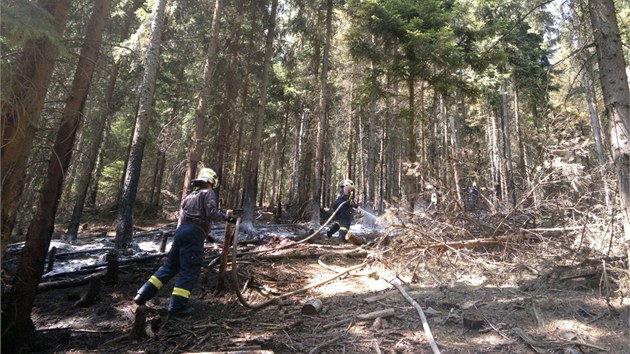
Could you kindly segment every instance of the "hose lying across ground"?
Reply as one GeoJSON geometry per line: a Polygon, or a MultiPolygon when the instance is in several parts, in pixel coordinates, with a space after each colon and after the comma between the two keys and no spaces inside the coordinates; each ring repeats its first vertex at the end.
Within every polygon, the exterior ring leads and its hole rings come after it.
{"type": "MultiPolygon", "coordinates": [[[[273,251],[286,249],[298,244],[305,243],[307,242],[319,234],[320,231],[329,224],[344,204],[345,204],[349,201],[343,201],[337,208],[325,223],[317,230],[313,233],[307,237],[301,240],[294,243],[289,244],[275,248],[263,250],[244,252],[239,255],[251,255],[264,253],[273,251]]],[[[238,236],[238,227],[234,234],[238,236]]],[[[240,223],[240,218],[238,222],[240,223]]]]}

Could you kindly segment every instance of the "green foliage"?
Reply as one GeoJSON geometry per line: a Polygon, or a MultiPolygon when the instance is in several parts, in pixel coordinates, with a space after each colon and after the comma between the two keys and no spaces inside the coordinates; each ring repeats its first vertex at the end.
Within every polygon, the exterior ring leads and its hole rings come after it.
{"type": "Polygon", "coordinates": [[[66,50],[61,37],[52,24],[53,18],[51,14],[31,1],[21,0],[15,0],[13,1],[5,1],[0,4],[0,15],[2,35],[0,39],[3,47],[10,50],[16,50],[24,46],[27,41],[43,38],[47,39],[58,48],[62,55],[66,54],[66,50]]]}

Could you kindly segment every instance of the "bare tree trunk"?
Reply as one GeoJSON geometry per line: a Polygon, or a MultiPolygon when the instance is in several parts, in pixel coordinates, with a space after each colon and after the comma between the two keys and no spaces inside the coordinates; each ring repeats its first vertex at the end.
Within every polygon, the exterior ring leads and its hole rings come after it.
{"type": "Polygon", "coordinates": [[[273,41],[275,34],[275,25],[278,0],[272,0],[272,5],[271,10],[268,16],[268,21],[265,48],[265,53],[260,95],[257,113],[251,152],[249,157],[245,190],[243,221],[241,225],[246,233],[251,234],[255,232],[253,225],[253,218],[257,193],[258,169],[260,160],[263,130],[267,97],[267,89],[273,49],[273,41]]]}
{"type": "MultiPolygon", "coordinates": [[[[407,144],[407,160],[409,164],[408,169],[414,169],[416,162],[415,124],[415,80],[411,77],[407,79],[408,89],[408,96],[409,112],[407,118],[407,138],[406,136],[407,144]]],[[[417,196],[417,192],[416,177],[414,171],[409,171],[406,175],[407,180],[405,198],[407,201],[407,206],[409,211],[413,213],[417,196]]]]}
{"type": "Polygon", "coordinates": [[[213,77],[216,65],[215,63],[222,11],[222,0],[215,0],[215,5],[211,29],[211,38],[208,46],[205,64],[204,65],[204,77],[199,94],[196,111],[192,145],[189,153],[187,165],[187,170],[183,185],[181,199],[185,198],[191,191],[191,182],[196,176],[198,164],[200,162],[202,154],[202,143],[205,138],[204,132],[206,126],[209,96],[214,86],[213,77]]]}
{"type": "MultiPolygon", "coordinates": [[[[377,126],[376,121],[376,97],[372,97],[369,104],[368,113],[367,145],[366,168],[367,175],[364,181],[366,193],[362,199],[365,207],[370,211],[374,211],[376,188],[376,176],[377,160],[376,137],[376,130],[377,126]]],[[[374,66],[372,62],[372,70],[374,66]]]]}
{"type": "Polygon", "coordinates": [[[489,139],[491,148],[492,162],[493,195],[495,199],[495,205],[497,205],[496,201],[502,199],[501,187],[503,183],[502,178],[502,167],[500,153],[500,140],[499,136],[500,134],[497,123],[497,118],[493,111],[487,108],[487,116],[489,121],[490,129],[487,130],[490,132],[489,139]]]}
{"type": "Polygon", "coordinates": [[[151,29],[151,37],[147,54],[144,74],[140,94],[140,99],[134,133],[125,174],[124,184],[119,205],[119,220],[116,232],[116,248],[121,249],[127,247],[131,241],[133,229],[133,210],[140,178],[142,163],[151,117],[152,103],[158,65],[159,64],[161,35],[165,17],[165,11],[167,0],[158,0],[154,5],[151,29]]]}
{"type": "Polygon", "coordinates": [[[293,176],[291,184],[290,195],[289,200],[296,200],[299,198],[296,196],[299,192],[299,180],[302,174],[303,165],[299,162],[303,160],[303,149],[305,132],[306,120],[307,113],[303,111],[297,117],[298,121],[297,124],[298,128],[295,132],[295,148],[293,162],[293,176]]]}
{"type": "MultiPolygon", "coordinates": [[[[88,147],[83,151],[86,156],[87,166],[84,173],[80,175],[76,185],[77,194],[75,197],[73,210],[67,231],[72,240],[76,240],[79,227],[82,216],[90,182],[94,173],[95,167],[98,157],[99,150],[102,144],[105,134],[106,124],[110,116],[112,99],[121,64],[120,61],[116,61],[111,72],[109,83],[105,91],[104,98],[100,107],[100,114],[92,128],[93,134],[89,139],[88,147]]],[[[129,28],[134,16],[129,15],[126,19],[120,35],[121,42],[127,38],[129,34],[129,28]]],[[[141,1],[136,0],[136,2],[127,13],[132,15],[141,4],[141,1]]]]}
{"type": "Polygon", "coordinates": [[[316,136],[317,144],[315,159],[315,172],[311,187],[311,224],[315,226],[320,226],[320,218],[321,198],[324,152],[325,147],[324,142],[325,133],[327,128],[328,114],[328,76],[330,49],[332,37],[332,26],[333,4],[333,0],[326,0],[326,29],[322,62],[322,69],[320,75],[320,88],[318,120],[316,136]]]}
{"type": "Polygon", "coordinates": [[[464,203],[462,196],[460,180],[461,176],[460,152],[459,154],[460,149],[458,136],[458,125],[456,121],[456,117],[452,116],[449,116],[449,121],[451,128],[451,138],[452,160],[454,184],[456,191],[457,200],[459,205],[463,207],[464,203]]]}
{"type": "MultiPolygon", "coordinates": [[[[594,91],[592,77],[591,77],[593,70],[592,63],[589,59],[589,53],[585,50],[580,52],[579,56],[580,60],[584,67],[582,78],[585,91],[586,101],[588,108],[595,145],[595,149],[597,157],[600,175],[604,191],[604,202],[608,211],[611,211],[612,206],[610,199],[611,192],[608,183],[608,174],[606,162],[606,157],[602,140],[600,121],[596,104],[596,95],[594,91]]],[[[583,48],[583,35],[578,32],[578,47],[583,48]]]]}
{"type": "Polygon", "coordinates": [[[622,44],[619,31],[614,4],[612,0],[589,0],[588,3],[598,56],[600,79],[607,114],[612,123],[610,129],[612,155],[616,168],[620,197],[620,203],[625,239],[625,246],[628,253],[628,265],[630,269],[630,91],[624,58],[622,44]]]}
{"type": "MultiPolygon", "coordinates": [[[[3,98],[0,111],[1,117],[0,133],[2,137],[0,167],[0,172],[2,184],[1,195],[2,204],[1,209],[1,247],[0,258],[4,258],[7,246],[15,225],[17,212],[20,206],[26,172],[26,165],[32,149],[33,140],[38,129],[41,112],[44,106],[45,97],[52,75],[56,59],[59,53],[59,48],[47,38],[41,38],[27,42],[17,68],[12,72],[10,89],[3,88],[3,98]]],[[[71,3],[70,0],[55,1],[49,0],[41,0],[38,4],[53,16],[52,24],[59,36],[63,35],[71,3]]]]}
{"type": "Polygon", "coordinates": [[[3,318],[3,328],[2,339],[3,345],[14,344],[19,348],[28,343],[34,334],[34,327],[30,317],[39,282],[44,269],[48,250],[54,229],[54,221],[62,190],[63,179],[70,160],[77,129],[82,118],[82,114],[100,48],[102,34],[109,15],[110,0],[97,0],[94,5],[93,13],[87,28],[86,37],[81,50],[70,93],[67,99],[58,131],[48,165],[47,179],[40,193],[35,214],[29,228],[16,276],[15,288],[10,295],[8,313],[3,318]]]}
{"type": "MultiPolygon", "coordinates": [[[[354,164],[356,152],[356,148],[357,140],[353,130],[348,135],[347,165],[346,168],[346,177],[350,179],[354,179],[354,164]]],[[[351,127],[354,127],[355,132],[358,128],[358,124],[356,124],[356,116],[353,104],[354,97],[356,68],[356,64],[354,63],[350,65],[352,65],[352,72],[350,80],[350,96],[349,100],[350,102],[348,106],[349,110],[348,115],[351,127]]]]}
{"type": "Polygon", "coordinates": [[[504,195],[511,201],[512,205],[516,205],[516,196],[514,182],[512,163],[510,128],[509,113],[507,91],[507,79],[504,79],[502,83],[502,106],[503,140],[503,156],[505,172],[504,195]]]}

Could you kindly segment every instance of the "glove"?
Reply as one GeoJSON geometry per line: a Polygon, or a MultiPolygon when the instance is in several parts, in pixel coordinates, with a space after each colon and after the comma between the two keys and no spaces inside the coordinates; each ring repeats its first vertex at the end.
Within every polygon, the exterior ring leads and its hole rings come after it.
{"type": "Polygon", "coordinates": [[[237,217],[235,216],[230,216],[225,220],[228,222],[234,224],[237,222],[237,217]]]}

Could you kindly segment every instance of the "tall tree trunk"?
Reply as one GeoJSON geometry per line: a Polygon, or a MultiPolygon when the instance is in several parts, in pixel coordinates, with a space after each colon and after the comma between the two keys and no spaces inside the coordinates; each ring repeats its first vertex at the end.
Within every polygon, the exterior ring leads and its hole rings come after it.
{"type": "MultiPolygon", "coordinates": [[[[111,113],[111,109],[112,99],[120,69],[121,61],[117,60],[114,64],[110,77],[108,85],[105,91],[104,98],[100,107],[100,113],[92,129],[93,134],[84,140],[88,141],[88,147],[83,151],[86,156],[87,166],[84,173],[79,176],[76,187],[77,193],[75,197],[73,210],[67,231],[72,240],[76,240],[79,227],[82,216],[90,182],[95,174],[95,166],[97,162],[99,150],[102,144],[105,134],[106,125],[111,113]]],[[[129,28],[135,16],[128,15],[121,31],[120,38],[121,42],[125,40],[129,34],[129,28]]],[[[126,14],[133,14],[138,7],[142,5],[142,1],[137,1],[126,14]]]]}
{"type": "MultiPolygon", "coordinates": [[[[20,206],[26,172],[26,165],[31,152],[35,134],[39,128],[39,122],[46,94],[53,72],[55,61],[59,53],[59,48],[47,38],[41,38],[29,42],[25,45],[21,59],[11,75],[11,85],[9,89],[3,88],[3,98],[0,111],[1,117],[0,134],[2,138],[0,164],[0,177],[2,182],[1,196],[2,204],[1,208],[0,253],[0,258],[4,258],[7,246],[15,225],[17,212],[20,206]]],[[[70,0],[42,0],[37,3],[53,16],[52,25],[61,37],[65,29],[67,17],[72,3],[70,0]]]]}
{"type": "MultiPolygon", "coordinates": [[[[376,101],[377,99],[373,93],[371,93],[371,97],[367,112],[368,116],[367,145],[367,162],[366,166],[367,172],[367,176],[363,181],[366,186],[364,188],[366,192],[362,199],[365,207],[373,213],[375,204],[376,182],[376,175],[377,177],[376,168],[377,155],[376,144],[376,131],[377,127],[376,120],[376,101]]],[[[374,63],[371,63],[371,75],[374,75],[375,68],[374,63]]]]}
{"type": "Polygon", "coordinates": [[[282,138],[280,146],[280,151],[278,155],[277,165],[277,169],[280,173],[279,179],[277,185],[277,195],[275,201],[275,215],[278,220],[282,213],[282,202],[284,189],[283,187],[284,183],[285,159],[285,155],[287,144],[287,139],[289,130],[288,119],[288,111],[285,115],[285,119],[282,138]]]}
{"type": "MultiPolygon", "coordinates": [[[[347,167],[346,165],[345,177],[354,180],[354,165],[356,156],[356,148],[357,140],[356,136],[354,132],[358,130],[358,124],[356,123],[357,117],[356,119],[355,108],[353,103],[355,96],[355,89],[356,63],[352,63],[352,71],[350,81],[350,87],[349,92],[350,94],[348,108],[348,115],[351,127],[355,129],[348,134],[347,167]]],[[[337,183],[336,181],[333,182],[337,183]]]]}
{"type": "Polygon", "coordinates": [[[516,197],[513,174],[511,146],[510,127],[508,102],[507,91],[507,79],[503,79],[502,84],[502,107],[503,153],[504,166],[505,172],[504,195],[511,201],[512,205],[516,205],[516,197]]]}
{"type": "Polygon", "coordinates": [[[408,88],[408,94],[409,112],[407,118],[407,138],[406,136],[407,144],[407,160],[410,165],[406,168],[410,170],[406,174],[407,178],[406,189],[406,196],[408,211],[413,212],[414,210],[417,192],[416,177],[414,172],[416,161],[415,125],[415,81],[413,77],[407,78],[408,88]]]}
{"type": "Polygon", "coordinates": [[[327,128],[328,114],[328,77],[330,49],[332,37],[332,24],[333,4],[333,0],[326,0],[326,30],[320,78],[319,112],[316,136],[317,144],[315,163],[315,173],[311,187],[311,225],[320,226],[320,217],[322,182],[324,151],[325,147],[324,142],[325,132],[327,128]]]}
{"type": "Polygon", "coordinates": [[[591,77],[592,69],[590,61],[585,61],[584,69],[582,78],[585,89],[586,98],[593,134],[600,175],[603,187],[604,200],[607,210],[610,210],[611,206],[610,197],[610,189],[608,183],[608,174],[604,146],[602,139],[599,115],[596,105],[595,94],[593,90],[593,85],[591,77]]]}
{"type": "MultiPolygon", "coordinates": [[[[202,154],[202,143],[205,139],[204,131],[206,126],[209,96],[213,88],[214,84],[213,77],[216,65],[216,61],[217,45],[219,36],[221,16],[222,16],[223,0],[215,0],[215,4],[213,18],[211,28],[211,38],[208,46],[205,64],[204,65],[204,77],[199,94],[195,116],[195,122],[193,134],[193,139],[188,158],[187,165],[187,170],[182,191],[182,199],[192,191],[191,186],[191,182],[196,176],[198,164],[200,162],[202,154]]],[[[223,177],[219,175],[219,178],[223,177]]]]}
{"type": "Polygon", "coordinates": [[[102,34],[109,14],[110,0],[96,0],[73,80],[72,87],[64,108],[61,121],[48,165],[47,179],[40,193],[35,214],[29,227],[19,266],[16,273],[16,281],[14,290],[10,295],[8,313],[3,318],[3,329],[8,329],[2,333],[3,352],[7,348],[3,345],[15,344],[18,349],[28,343],[34,334],[34,328],[30,317],[38,285],[43,271],[47,253],[54,229],[54,221],[62,190],[64,176],[70,160],[77,129],[82,118],[82,114],[100,48],[102,34]]]}
{"type": "Polygon", "coordinates": [[[630,92],[624,56],[613,0],[588,0],[591,21],[594,32],[598,55],[600,80],[607,115],[611,121],[610,134],[613,159],[616,169],[619,188],[623,226],[625,237],[625,246],[628,253],[628,265],[630,269],[630,92]]]}
{"type": "Polygon", "coordinates": [[[151,37],[146,56],[146,62],[140,94],[140,98],[132,142],[125,173],[124,184],[119,205],[119,219],[116,231],[116,248],[123,249],[131,243],[133,228],[133,210],[140,178],[142,163],[151,117],[153,95],[155,87],[156,75],[159,62],[161,35],[165,20],[165,11],[167,0],[157,0],[154,6],[151,28],[151,37]]]}
{"type": "Polygon", "coordinates": [[[490,129],[488,129],[489,133],[489,139],[491,148],[492,164],[493,195],[495,203],[495,206],[498,205],[498,200],[502,200],[502,187],[503,181],[502,176],[503,176],[500,151],[500,133],[497,121],[498,117],[494,114],[494,110],[486,108],[490,129]]]}
{"type": "Polygon", "coordinates": [[[452,160],[454,185],[456,191],[457,201],[460,206],[463,206],[464,201],[463,201],[460,181],[461,175],[460,168],[461,170],[460,157],[460,149],[458,136],[458,125],[456,121],[456,117],[450,115],[449,119],[451,139],[452,160]]]}
{"type": "Polygon", "coordinates": [[[273,41],[275,34],[275,25],[278,0],[272,0],[272,5],[271,10],[268,16],[268,21],[265,48],[265,53],[259,102],[257,112],[251,152],[249,158],[247,172],[247,179],[245,189],[243,221],[241,225],[246,233],[254,235],[253,218],[257,193],[257,183],[259,162],[261,154],[262,136],[263,131],[267,96],[267,89],[273,49],[273,41]]]}

